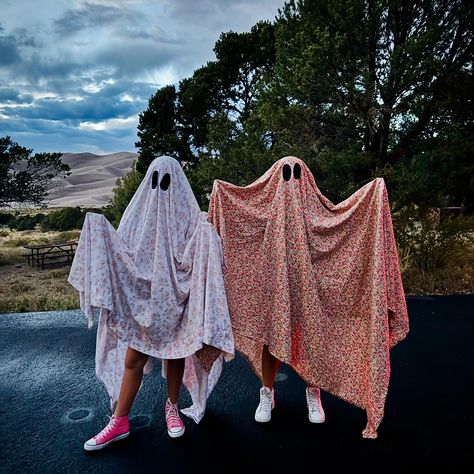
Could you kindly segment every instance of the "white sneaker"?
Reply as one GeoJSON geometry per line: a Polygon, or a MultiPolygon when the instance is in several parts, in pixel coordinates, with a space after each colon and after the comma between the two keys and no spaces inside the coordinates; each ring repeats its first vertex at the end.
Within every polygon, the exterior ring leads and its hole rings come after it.
{"type": "Polygon", "coordinates": [[[311,423],[323,423],[325,420],[325,413],[322,406],[320,395],[320,389],[316,387],[306,387],[306,394],[308,410],[308,418],[311,423]]]}
{"type": "Polygon", "coordinates": [[[262,387],[260,390],[260,402],[256,410],[255,415],[255,421],[260,422],[267,422],[271,420],[271,410],[275,407],[274,398],[274,390],[267,387],[262,387]]]}

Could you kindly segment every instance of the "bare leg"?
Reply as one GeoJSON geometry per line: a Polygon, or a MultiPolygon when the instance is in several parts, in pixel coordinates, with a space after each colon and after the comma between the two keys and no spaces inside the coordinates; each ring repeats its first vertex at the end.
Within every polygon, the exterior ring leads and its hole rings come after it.
{"type": "Polygon", "coordinates": [[[144,367],[148,359],[148,355],[142,353],[130,347],[129,347],[126,354],[125,363],[125,367],[119,397],[114,415],[118,417],[128,415],[142,381],[144,367]]]}
{"type": "Polygon", "coordinates": [[[178,402],[180,390],[182,384],[182,380],[184,372],[185,364],[185,358],[179,359],[168,359],[167,364],[167,384],[168,396],[172,404],[176,404],[178,402]]]}
{"type": "Polygon", "coordinates": [[[265,345],[262,352],[262,367],[263,383],[265,387],[273,388],[274,378],[281,362],[271,354],[268,349],[268,346],[265,345]]]}

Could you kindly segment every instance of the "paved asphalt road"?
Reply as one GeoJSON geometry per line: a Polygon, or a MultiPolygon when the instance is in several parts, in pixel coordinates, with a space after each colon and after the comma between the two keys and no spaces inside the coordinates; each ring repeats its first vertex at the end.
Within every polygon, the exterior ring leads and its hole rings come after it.
{"type": "MultiPolygon", "coordinates": [[[[474,295],[436,297],[407,297],[412,330],[407,339],[392,350],[392,372],[385,414],[377,440],[362,439],[361,432],[365,425],[365,415],[363,411],[325,393],[322,398],[327,418],[323,425],[311,425],[307,420],[303,382],[286,366],[281,367],[276,384],[276,406],[271,423],[264,425],[254,423],[253,416],[258,400],[259,382],[241,357],[227,364],[218,385],[210,397],[206,416],[199,425],[184,417],[187,431],[183,438],[172,440],[166,435],[164,420],[165,385],[158,369],[148,376],[132,410],[132,435],[127,439],[94,454],[83,451],[83,442],[102,428],[107,423],[108,403],[105,391],[94,375],[95,330],[88,330],[80,311],[15,314],[0,314],[0,472],[105,472],[152,472],[287,473],[327,471],[338,472],[362,468],[367,472],[410,471],[418,467],[424,471],[436,467],[449,467],[449,472],[473,472],[473,393],[474,295]]],[[[188,404],[189,398],[183,389],[182,406],[188,404]]]]}

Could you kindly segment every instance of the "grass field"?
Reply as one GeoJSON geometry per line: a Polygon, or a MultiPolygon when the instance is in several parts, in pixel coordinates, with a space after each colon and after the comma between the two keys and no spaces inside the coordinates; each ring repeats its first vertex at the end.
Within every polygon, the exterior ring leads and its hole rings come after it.
{"type": "Polygon", "coordinates": [[[0,312],[15,312],[66,309],[71,309],[79,307],[79,300],[77,291],[68,284],[67,279],[70,270],[70,266],[52,267],[42,270],[36,267],[28,267],[27,258],[21,255],[25,252],[24,245],[60,242],[77,239],[80,235],[80,231],[54,232],[42,232],[38,230],[30,231],[11,231],[5,228],[0,230],[0,312]]]}

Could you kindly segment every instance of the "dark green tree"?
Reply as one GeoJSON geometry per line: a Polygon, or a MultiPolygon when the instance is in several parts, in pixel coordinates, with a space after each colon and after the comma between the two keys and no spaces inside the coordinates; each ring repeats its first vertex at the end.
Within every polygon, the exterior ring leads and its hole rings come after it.
{"type": "Polygon", "coordinates": [[[0,138],[0,206],[9,207],[13,205],[42,205],[49,192],[58,185],[52,179],[58,176],[67,176],[69,172],[69,166],[61,162],[62,153],[36,153],[32,156],[32,150],[21,146],[7,136],[0,138]]]}
{"type": "Polygon", "coordinates": [[[42,230],[47,231],[51,230],[58,231],[63,231],[80,228],[83,222],[82,218],[84,214],[80,207],[70,207],[62,209],[56,210],[45,216],[41,223],[42,230]]]}
{"type": "Polygon", "coordinates": [[[178,90],[173,86],[163,87],[150,99],[148,109],[140,115],[138,130],[139,140],[136,144],[140,154],[137,164],[137,171],[143,173],[154,158],[162,154],[168,154],[193,167],[197,164],[203,155],[219,155],[220,150],[211,148],[209,141],[210,127],[221,119],[223,115],[235,124],[235,130],[242,131],[244,122],[248,118],[259,84],[273,65],[275,60],[274,37],[273,25],[268,22],[259,22],[249,32],[241,33],[230,32],[222,33],[215,46],[216,61],[210,61],[204,66],[196,70],[193,75],[180,81],[178,90]]]}
{"type": "Polygon", "coordinates": [[[455,85],[454,78],[460,74],[472,82],[472,56],[473,44],[471,3],[460,0],[417,1],[407,2],[399,0],[307,0],[286,2],[276,22],[277,59],[274,76],[268,84],[259,106],[267,127],[274,135],[274,144],[280,155],[293,153],[308,161],[321,180],[327,179],[326,188],[340,198],[372,176],[388,174],[391,166],[410,153],[411,147],[424,138],[424,133],[445,113],[444,106],[455,85]]]}
{"type": "Polygon", "coordinates": [[[143,178],[143,174],[139,172],[134,168],[123,177],[117,179],[113,191],[113,197],[110,203],[104,211],[104,213],[111,223],[117,227],[119,223],[123,213],[141,182],[143,178]]]}
{"type": "Polygon", "coordinates": [[[179,123],[178,118],[178,108],[177,95],[175,87],[171,85],[159,89],[149,100],[148,108],[139,115],[138,134],[139,141],[135,144],[139,151],[140,157],[137,163],[137,171],[143,174],[155,157],[162,155],[167,155],[172,156],[182,161],[187,161],[190,157],[190,152],[187,143],[182,134],[182,128],[179,123]]]}
{"type": "Polygon", "coordinates": [[[334,202],[341,200],[376,176],[383,176],[389,186],[394,209],[416,202],[421,207],[452,205],[472,206],[472,168],[470,159],[473,147],[472,92],[472,63],[473,41],[471,3],[460,0],[417,0],[410,2],[399,0],[293,0],[286,3],[273,23],[261,22],[245,33],[226,32],[221,34],[214,48],[216,58],[179,83],[179,87],[169,86],[160,89],[150,100],[149,108],[140,116],[138,173],[143,173],[154,157],[166,153],[182,161],[196,195],[205,197],[210,193],[214,178],[225,179],[241,185],[248,183],[261,174],[275,160],[287,155],[295,155],[305,160],[313,171],[323,192],[334,202]]]}

